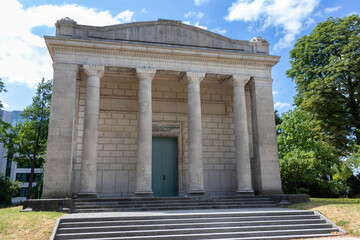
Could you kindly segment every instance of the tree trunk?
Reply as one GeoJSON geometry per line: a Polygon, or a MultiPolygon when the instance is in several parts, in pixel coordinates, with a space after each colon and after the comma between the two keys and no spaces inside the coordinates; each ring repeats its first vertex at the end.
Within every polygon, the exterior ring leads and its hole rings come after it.
{"type": "Polygon", "coordinates": [[[34,178],[34,172],[35,164],[36,162],[34,158],[32,158],[31,161],[31,169],[29,181],[28,190],[26,199],[30,199],[32,190],[32,186],[34,178]]]}

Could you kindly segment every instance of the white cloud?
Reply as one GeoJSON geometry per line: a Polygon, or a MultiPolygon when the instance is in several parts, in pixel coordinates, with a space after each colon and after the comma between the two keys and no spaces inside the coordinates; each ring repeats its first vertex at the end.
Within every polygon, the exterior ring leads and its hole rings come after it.
{"type": "Polygon", "coordinates": [[[272,93],[273,95],[277,95],[279,93],[277,91],[273,91],[272,93]]]}
{"type": "Polygon", "coordinates": [[[228,14],[224,19],[228,21],[237,21],[252,22],[261,26],[261,31],[269,27],[275,27],[281,30],[280,34],[283,35],[273,49],[279,49],[288,47],[292,45],[297,35],[303,30],[304,26],[307,23],[311,22],[311,16],[315,9],[318,5],[320,0],[236,0],[228,10],[228,14]]]}
{"type": "Polygon", "coordinates": [[[207,27],[206,26],[202,26],[198,23],[200,22],[198,20],[194,25],[194,26],[202,29],[207,30],[207,27]]]}
{"type": "Polygon", "coordinates": [[[274,108],[279,109],[285,108],[286,107],[290,107],[291,105],[287,103],[277,102],[274,104],[274,108]]]}
{"type": "Polygon", "coordinates": [[[220,34],[226,34],[227,32],[227,30],[226,29],[222,29],[219,27],[213,29],[210,31],[220,34]]]}
{"type": "Polygon", "coordinates": [[[120,20],[122,22],[130,22],[132,19],[134,12],[127,10],[124,11],[120,13],[116,16],[115,17],[116,20],[120,20]]]}
{"type": "Polygon", "coordinates": [[[184,15],[185,18],[189,18],[191,16],[196,15],[196,13],[192,11],[190,11],[184,15]]]}
{"type": "Polygon", "coordinates": [[[189,25],[194,25],[193,26],[206,30],[207,30],[207,27],[205,26],[201,26],[198,20],[195,24],[191,24],[191,22],[189,21],[183,21],[182,23],[189,25]]]}
{"type": "Polygon", "coordinates": [[[192,11],[190,11],[183,16],[186,18],[188,18],[194,16],[199,19],[202,19],[204,15],[204,13],[200,12],[197,13],[192,11]]]}
{"type": "Polygon", "coordinates": [[[199,6],[200,5],[204,3],[206,3],[210,0],[194,0],[195,5],[199,6]]]}
{"type": "Polygon", "coordinates": [[[8,0],[0,9],[0,73],[4,81],[24,83],[31,87],[35,87],[42,77],[48,79],[52,78],[52,62],[45,45],[44,39],[32,32],[35,27],[47,27],[55,30],[54,25],[57,20],[66,17],[74,18],[79,24],[94,25],[99,26],[115,24],[130,21],[134,12],[127,10],[113,17],[109,11],[100,11],[94,8],[88,8],[75,4],[53,5],[41,5],[28,8],[24,8],[17,0],[8,0]]]}
{"type": "Polygon", "coordinates": [[[341,7],[342,6],[339,6],[331,8],[326,8],[325,11],[325,13],[329,14],[330,13],[338,11],[341,7]]]}
{"type": "Polygon", "coordinates": [[[142,14],[148,13],[146,9],[147,8],[143,8],[140,12],[142,14]]]}
{"type": "Polygon", "coordinates": [[[6,103],[4,101],[0,96],[0,101],[2,104],[4,108],[9,108],[10,106],[6,103]]]}

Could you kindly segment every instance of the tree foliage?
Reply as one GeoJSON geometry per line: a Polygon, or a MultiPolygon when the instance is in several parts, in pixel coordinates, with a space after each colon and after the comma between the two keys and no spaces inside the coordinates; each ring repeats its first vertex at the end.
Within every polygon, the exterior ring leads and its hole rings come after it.
{"type": "Polygon", "coordinates": [[[339,150],[338,154],[344,156],[348,154],[354,144],[360,145],[360,52],[360,17],[356,15],[352,15],[344,18],[330,18],[326,21],[319,23],[313,31],[307,36],[304,36],[297,41],[294,48],[290,51],[291,63],[291,68],[287,72],[288,77],[295,81],[297,93],[295,99],[295,104],[314,115],[317,124],[321,129],[322,138],[333,145],[339,150]]]}
{"type": "Polygon", "coordinates": [[[18,196],[18,195],[20,189],[20,185],[21,183],[17,181],[13,181],[8,177],[3,176],[5,175],[0,174],[0,207],[5,207],[11,205],[11,198],[18,196]]]}
{"type": "Polygon", "coordinates": [[[31,167],[27,197],[29,199],[32,192],[32,185],[34,178],[34,168],[37,166],[43,166],[45,159],[46,147],[48,131],[48,127],[50,111],[51,93],[52,82],[42,79],[37,88],[36,94],[31,105],[27,107],[22,115],[25,119],[24,123],[11,127],[2,133],[2,141],[7,150],[11,160],[24,165],[30,165],[31,167]]]}
{"type": "Polygon", "coordinates": [[[335,166],[339,165],[339,158],[337,157],[335,149],[322,140],[317,129],[317,122],[310,113],[306,113],[300,108],[299,107],[282,115],[282,120],[281,124],[277,125],[278,136],[279,156],[280,166],[282,179],[283,189],[285,193],[308,193],[312,196],[317,196],[321,197],[330,196],[337,196],[341,194],[346,194],[348,190],[344,184],[340,181],[333,181],[332,176],[336,173],[335,166]]]}
{"type": "MultiPolygon", "coordinates": [[[[0,79],[0,93],[5,92],[7,92],[7,89],[6,91],[4,83],[1,78],[0,79]]],[[[0,109],[4,108],[3,107],[3,104],[1,100],[0,101],[0,109]]]]}

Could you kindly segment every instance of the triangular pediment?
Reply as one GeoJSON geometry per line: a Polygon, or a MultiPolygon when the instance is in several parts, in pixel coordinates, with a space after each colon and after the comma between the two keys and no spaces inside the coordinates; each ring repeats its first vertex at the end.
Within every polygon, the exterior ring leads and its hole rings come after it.
{"type": "Polygon", "coordinates": [[[167,20],[163,20],[143,22],[138,22],[99,27],[79,25],[74,21],[70,19],[62,20],[57,21],[57,36],[70,37],[76,39],[87,39],[128,41],[152,43],[163,44],[199,47],[225,49],[242,51],[249,45],[249,41],[234,40],[218,34],[196,27],[182,23],[179,21],[167,20]]]}

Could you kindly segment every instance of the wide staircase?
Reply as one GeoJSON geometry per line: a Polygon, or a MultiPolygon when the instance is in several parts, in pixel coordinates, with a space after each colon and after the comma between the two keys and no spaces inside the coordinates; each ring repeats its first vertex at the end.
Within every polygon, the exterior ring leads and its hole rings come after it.
{"type": "Polygon", "coordinates": [[[230,196],[222,197],[185,197],[163,198],[122,198],[74,199],[70,211],[77,214],[70,214],[60,218],[54,231],[52,239],[96,239],[103,240],[126,239],[288,239],[333,236],[342,231],[324,217],[316,212],[281,208],[276,208],[277,204],[269,198],[263,197],[244,197],[230,196]]]}
{"type": "Polygon", "coordinates": [[[98,212],[107,212],[130,211],[152,211],[175,210],[209,209],[220,209],[243,208],[269,208],[278,206],[269,198],[265,197],[250,197],[228,196],[213,196],[211,197],[173,197],[151,198],[117,198],[119,199],[111,198],[83,199],[77,199],[73,201],[70,211],[73,213],[98,212]]]}
{"type": "Polygon", "coordinates": [[[265,210],[253,209],[210,210],[147,212],[141,212],[94,213],[87,216],[84,214],[71,214],[61,218],[54,239],[97,239],[101,240],[128,239],[244,239],[288,239],[332,236],[340,230],[334,226],[321,216],[311,211],[307,211],[274,208],[265,210]]]}

